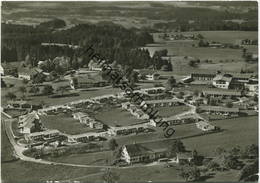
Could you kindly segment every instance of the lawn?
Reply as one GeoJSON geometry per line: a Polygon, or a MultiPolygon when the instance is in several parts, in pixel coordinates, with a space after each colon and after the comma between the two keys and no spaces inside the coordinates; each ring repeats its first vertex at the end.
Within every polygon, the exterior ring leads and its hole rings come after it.
{"type": "Polygon", "coordinates": [[[7,136],[3,127],[2,122],[1,124],[1,163],[11,161],[15,159],[15,157],[13,155],[13,148],[9,141],[8,137],[7,136]]]}
{"type": "Polygon", "coordinates": [[[159,115],[163,117],[167,117],[176,115],[184,112],[189,110],[189,107],[185,105],[179,105],[181,106],[176,106],[168,107],[170,106],[165,107],[167,106],[163,107],[156,107],[155,109],[159,111],[159,115]]]}
{"type": "Polygon", "coordinates": [[[101,172],[100,168],[88,168],[72,167],[68,166],[52,165],[47,165],[41,164],[22,161],[18,161],[9,163],[2,163],[2,172],[1,170],[2,178],[1,176],[2,182],[10,183],[19,181],[20,183],[37,182],[46,183],[46,181],[50,180],[54,181],[72,179],[76,177],[80,177],[95,173],[101,172]]]}
{"type": "Polygon", "coordinates": [[[73,119],[70,115],[66,114],[59,114],[57,115],[53,115],[41,116],[41,120],[44,126],[49,129],[56,129],[62,132],[73,135],[75,134],[79,134],[89,132],[93,132],[97,130],[90,128],[85,125],[80,123],[79,120],[77,120],[73,119]]]}
{"type": "Polygon", "coordinates": [[[78,154],[74,154],[66,156],[62,156],[57,158],[51,158],[50,157],[51,161],[59,162],[76,164],[87,165],[111,165],[113,158],[113,152],[111,151],[102,151],[104,152],[86,153],[78,154]]]}
{"type": "MultiPolygon", "coordinates": [[[[182,179],[179,175],[180,171],[176,169],[176,167],[167,168],[163,165],[158,165],[158,166],[138,167],[134,167],[130,169],[119,169],[113,170],[111,171],[116,173],[115,174],[119,176],[119,178],[118,182],[149,182],[184,182],[183,177],[182,179]]],[[[103,181],[101,175],[96,175],[98,176],[92,176],[87,179],[77,179],[83,181],[97,182],[101,182],[103,181]]]]}
{"type": "Polygon", "coordinates": [[[258,144],[258,117],[256,116],[251,116],[249,117],[245,117],[230,119],[220,120],[212,122],[212,124],[220,127],[225,130],[224,131],[219,133],[210,134],[210,135],[185,139],[183,141],[186,147],[188,147],[192,149],[195,149],[200,153],[204,155],[208,155],[210,156],[214,155],[214,150],[218,147],[222,147],[228,149],[229,149],[237,145],[241,146],[242,147],[249,145],[253,143],[258,144]]]}
{"type": "Polygon", "coordinates": [[[120,108],[111,108],[109,109],[105,109],[102,111],[98,112],[95,116],[95,118],[101,121],[105,124],[109,126],[126,126],[140,123],[144,122],[144,120],[140,120],[135,117],[136,116],[131,115],[131,113],[127,111],[125,111],[120,108]]]}

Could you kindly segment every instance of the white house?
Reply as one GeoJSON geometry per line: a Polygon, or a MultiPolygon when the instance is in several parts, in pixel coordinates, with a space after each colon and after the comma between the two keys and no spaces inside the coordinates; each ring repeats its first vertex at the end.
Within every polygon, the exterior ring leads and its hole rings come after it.
{"type": "Polygon", "coordinates": [[[232,75],[226,74],[217,74],[213,79],[213,85],[218,88],[227,89],[229,89],[230,84],[232,80],[232,75]]]}

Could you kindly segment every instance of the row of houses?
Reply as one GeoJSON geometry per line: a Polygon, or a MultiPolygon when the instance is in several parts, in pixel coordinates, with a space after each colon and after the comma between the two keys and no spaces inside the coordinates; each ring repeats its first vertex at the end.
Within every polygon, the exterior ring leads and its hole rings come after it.
{"type": "Polygon", "coordinates": [[[79,112],[75,113],[72,114],[72,115],[74,119],[76,119],[80,121],[80,123],[84,124],[91,128],[96,129],[103,129],[104,127],[103,123],[100,122],[90,117],[85,113],[79,112]]]}
{"type": "Polygon", "coordinates": [[[191,123],[195,123],[200,121],[203,120],[196,115],[192,113],[188,113],[190,114],[176,116],[172,116],[163,118],[162,122],[167,122],[169,126],[175,125],[186,124],[191,123]]]}
{"type": "Polygon", "coordinates": [[[135,105],[130,103],[131,102],[125,102],[127,103],[122,103],[121,105],[122,109],[124,109],[130,112],[133,116],[137,117],[137,119],[149,119],[149,115],[144,112],[136,106],[135,105]]]}
{"type": "Polygon", "coordinates": [[[175,106],[184,105],[183,103],[178,100],[180,99],[174,98],[172,99],[168,99],[158,100],[154,100],[144,101],[141,103],[141,107],[143,105],[147,107],[158,107],[171,106],[175,106]]]}
{"type": "Polygon", "coordinates": [[[199,109],[203,112],[208,112],[212,114],[221,115],[225,115],[227,116],[232,115],[236,115],[236,116],[238,115],[240,111],[239,112],[239,108],[231,108],[219,106],[200,106],[199,109]]]}
{"type": "Polygon", "coordinates": [[[20,133],[25,134],[29,134],[35,132],[39,132],[43,130],[42,124],[39,116],[36,111],[34,111],[25,115],[19,116],[18,123],[18,129],[20,133]]]}

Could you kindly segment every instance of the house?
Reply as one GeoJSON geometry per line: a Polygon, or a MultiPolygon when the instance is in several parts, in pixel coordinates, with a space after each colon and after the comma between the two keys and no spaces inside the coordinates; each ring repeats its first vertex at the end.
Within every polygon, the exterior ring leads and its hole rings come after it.
{"type": "Polygon", "coordinates": [[[196,123],[196,127],[202,130],[203,131],[212,131],[216,129],[216,127],[204,121],[201,121],[196,123]]]}
{"type": "Polygon", "coordinates": [[[178,163],[182,163],[191,162],[194,158],[193,152],[189,151],[185,152],[181,152],[176,154],[176,161],[174,162],[178,163]]]}
{"type": "Polygon", "coordinates": [[[95,87],[101,87],[108,86],[109,84],[107,81],[102,78],[100,74],[96,73],[94,74],[76,75],[78,76],[74,77],[70,78],[70,87],[73,89],[81,89],[95,87]]]}
{"type": "Polygon", "coordinates": [[[42,141],[40,140],[44,141],[42,140],[46,141],[53,138],[57,137],[61,134],[60,133],[59,131],[55,129],[56,130],[49,130],[37,132],[32,133],[28,134],[25,135],[25,139],[27,142],[34,141],[42,141]]]}
{"type": "Polygon", "coordinates": [[[145,104],[147,104],[144,106],[149,106],[156,107],[161,106],[159,107],[170,106],[174,106],[183,105],[183,103],[181,103],[178,99],[174,98],[175,99],[167,99],[161,100],[157,100],[143,101],[141,104],[141,106],[145,104]]]}
{"type": "Polygon", "coordinates": [[[203,120],[196,115],[192,113],[189,113],[189,114],[177,116],[172,116],[163,118],[163,122],[167,122],[169,126],[175,125],[186,124],[191,123],[195,123],[200,121],[203,120]]]}
{"type": "Polygon", "coordinates": [[[207,90],[202,92],[204,96],[217,97],[241,97],[242,95],[241,91],[224,90],[223,90],[207,90]]]}
{"type": "Polygon", "coordinates": [[[24,67],[23,68],[22,66],[18,68],[18,77],[22,79],[30,80],[34,78],[37,74],[41,74],[43,73],[38,70],[34,68],[24,67]]]}
{"type": "Polygon", "coordinates": [[[249,90],[248,91],[248,93],[251,97],[252,96],[256,94],[258,95],[258,80],[249,80],[249,82],[245,84],[245,89],[249,90]]]}
{"type": "Polygon", "coordinates": [[[83,117],[88,116],[86,113],[78,112],[76,113],[74,113],[72,114],[73,118],[79,120],[83,117]]]}
{"type": "Polygon", "coordinates": [[[102,67],[100,66],[101,64],[100,65],[96,62],[94,60],[90,60],[89,64],[88,65],[89,70],[94,71],[102,71],[102,67]]]}
{"type": "Polygon", "coordinates": [[[106,136],[112,135],[108,132],[110,131],[102,131],[102,130],[98,132],[91,132],[80,134],[74,135],[70,135],[66,136],[68,137],[68,142],[72,143],[79,142],[85,142],[92,141],[96,139],[99,139],[100,137],[104,138],[106,136]]]}
{"type": "Polygon", "coordinates": [[[89,127],[95,129],[103,129],[104,127],[104,125],[100,122],[95,120],[91,120],[89,123],[89,127]]]}
{"type": "Polygon", "coordinates": [[[153,149],[148,148],[141,144],[131,144],[127,145],[123,145],[121,148],[121,155],[119,159],[126,162],[128,164],[139,163],[144,162],[148,162],[153,161],[157,159],[166,157],[169,153],[167,149],[168,148],[158,149],[153,149]]]}
{"type": "Polygon", "coordinates": [[[213,80],[213,78],[217,75],[213,73],[193,73],[192,72],[191,77],[195,82],[196,80],[203,81],[209,81],[213,80]]]}
{"type": "Polygon", "coordinates": [[[35,110],[31,113],[29,113],[25,115],[19,117],[18,126],[19,132],[25,134],[29,134],[34,132],[38,132],[42,130],[42,124],[38,115],[35,110]]]}
{"type": "Polygon", "coordinates": [[[200,106],[199,108],[201,111],[208,112],[219,115],[238,115],[239,113],[239,108],[230,108],[219,106],[200,106]]]}
{"type": "Polygon", "coordinates": [[[218,88],[229,89],[230,84],[232,80],[232,75],[228,74],[217,74],[213,79],[213,86],[217,87],[218,88]]]}
{"type": "Polygon", "coordinates": [[[18,109],[36,109],[34,110],[39,109],[43,107],[39,104],[32,104],[26,101],[22,100],[16,100],[14,101],[8,101],[7,108],[18,109]]]}
{"type": "Polygon", "coordinates": [[[151,123],[149,122],[144,122],[146,123],[142,123],[129,126],[115,127],[110,127],[109,132],[110,130],[110,134],[117,135],[128,135],[134,133],[138,133],[145,132],[150,126],[151,128],[151,123]]]}
{"type": "Polygon", "coordinates": [[[160,79],[160,74],[155,71],[151,70],[149,70],[145,69],[147,70],[141,70],[139,71],[139,75],[138,75],[141,80],[142,78],[148,80],[152,81],[160,79]]]}

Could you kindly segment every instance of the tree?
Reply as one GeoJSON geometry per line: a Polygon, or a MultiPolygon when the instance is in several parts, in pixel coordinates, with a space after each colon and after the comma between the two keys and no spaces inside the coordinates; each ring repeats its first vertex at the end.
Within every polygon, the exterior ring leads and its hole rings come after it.
{"type": "Polygon", "coordinates": [[[170,151],[173,156],[177,156],[175,155],[180,152],[184,152],[185,151],[185,147],[182,141],[178,140],[174,140],[172,145],[170,147],[170,151]]]}
{"type": "Polygon", "coordinates": [[[104,174],[103,173],[102,179],[103,179],[105,183],[114,183],[118,181],[119,180],[119,176],[114,172],[113,172],[108,168],[104,174]]]}
{"type": "Polygon", "coordinates": [[[111,139],[108,143],[109,147],[111,150],[115,150],[118,146],[118,145],[115,139],[111,139]]]}
{"type": "Polygon", "coordinates": [[[197,90],[196,89],[193,93],[194,96],[199,96],[199,91],[197,90]]]}
{"type": "Polygon", "coordinates": [[[250,145],[245,148],[245,153],[244,151],[245,156],[249,158],[253,158],[258,157],[258,146],[254,144],[252,144],[250,145]]]}
{"type": "Polygon", "coordinates": [[[184,95],[184,92],[181,91],[181,93],[180,91],[177,95],[176,94],[177,98],[182,99],[184,95]]]}
{"type": "Polygon", "coordinates": [[[174,77],[172,76],[167,80],[166,84],[166,88],[168,91],[172,90],[175,85],[176,85],[176,81],[174,77]]]}
{"type": "Polygon", "coordinates": [[[257,179],[256,180],[252,180],[253,176],[257,174],[258,172],[258,159],[256,160],[251,164],[245,166],[240,173],[239,177],[239,181],[257,181],[258,177],[257,175],[256,177],[257,179]]]}
{"type": "Polygon", "coordinates": [[[17,96],[12,92],[8,92],[5,97],[8,99],[13,100],[17,98],[17,96]]]}
{"type": "Polygon", "coordinates": [[[63,97],[64,93],[65,91],[66,93],[66,86],[59,86],[61,87],[57,88],[57,91],[60,92],[60,93],[63,97]]]}
{"type": "Polygon", "coordinates": [[[186,165],[182,167],[181,170],[180,176],[184,178],[186,182],[187,181],[195,181],[199,180],[200,176],[200,170],[195,166],[186,165]]]}
{"type": "Polygon", "coordinates": [[[221,147],[217,147],[215,150],[215,155],[218,156],[226,152],[224,148],[221,147]]]}
{"type": "Polygon", "coordinates": [[[53,93],[53,89],[51,85],[45,85],[42,91],[42,92],[44,95],[48,95],[53,93]]]}
{"type": "Polygon", "coordinates": [[[22,97],[25,98],[25,95],[27,91],[26,87],[22,86],[17,89],[22,93],[22,97]]]}
{"type": "Polygon", "coordinates": [[[29,93],[34,93],[35,94],[39,93],[40,90],[38,86],[34,85],[33,85],[29,91],[29,93]]]}
{"type": "Polygon", "coordinates": [[[226,105],[226,107],[231,108],[233,107],[233,103],[231,102],[227,102],[226,105]]]}
{"type": "Polygon", "coordinates": [[[215,171],[219,169],[219,164],[216,162],[212,160],[207,163],[207,168],[212,171],[215,171]]]}

